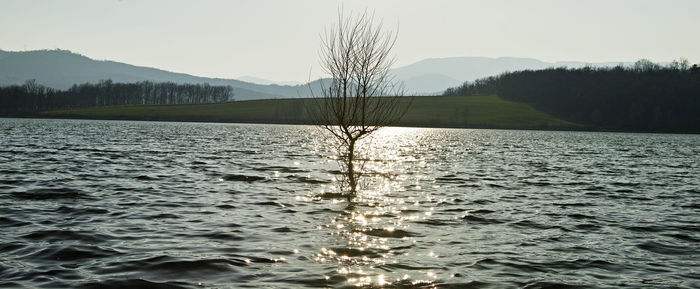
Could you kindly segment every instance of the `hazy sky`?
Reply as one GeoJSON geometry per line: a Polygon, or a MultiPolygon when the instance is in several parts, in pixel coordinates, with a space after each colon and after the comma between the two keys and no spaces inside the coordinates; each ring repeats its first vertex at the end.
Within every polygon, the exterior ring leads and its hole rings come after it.
{"type": "Polygon", "coordinates": [[[400,28],[396,49],[397,67],[428,58],[467,56],[500,57],[504,56],[536,58],[547,61],[568,60],[594,62],[609,61],[633,61],[642,58],[665,62],[684,56],[694,63],[700,62],[700,16],[700,0],[548,0],[536,1],[526,0],[448,1],[444,0],[416,1],[266,0],[232,1],[110,0],[60,1],[0,0],[0,50],[68,49],[96,59],[105,59],[203,76],[230,78],[249,75],[280,81],[291,80],[301,81],[322,74],[318,64],[319,35],[336,20],[338,7],[344,6],[346,11],[372,10],[383,19],[387,28],[400,28]]]}

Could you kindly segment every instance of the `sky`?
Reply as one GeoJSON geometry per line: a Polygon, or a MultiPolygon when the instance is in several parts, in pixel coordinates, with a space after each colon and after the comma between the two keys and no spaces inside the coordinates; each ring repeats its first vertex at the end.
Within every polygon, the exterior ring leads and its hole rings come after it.
{"type": "Polygon", "coordinates": [[[12,51],[47,49],[67,49],[98,60],[109,60],[208,77],[235,78],[248,75],[278,81],[305,81],[323,75],[319,62],[320,35],[336,21],[339,8],[347,12],[371,11],[384,22],[384,29],[398,31],[398,39],[394,51],[396,59],[395,68],[429,58],[472,56],[493,57],[526,57],[549,61],[617,62],[646,58],[656,62],[665,62],[684,57],[695,63],[700,62],[700,38],[697,33],[700,23],[700,0],[488,0],[482,1],[458,0],[402,1],[284,0],[196,1],[166,0],[43,0],[0,0],[0,49],[12,51]]]}

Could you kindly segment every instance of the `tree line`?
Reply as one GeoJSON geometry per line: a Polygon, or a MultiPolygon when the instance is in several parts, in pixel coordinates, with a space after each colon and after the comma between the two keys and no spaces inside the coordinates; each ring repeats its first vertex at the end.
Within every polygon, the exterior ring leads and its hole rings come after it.
{"type": "Polygon", "coordinates": [[[576,69],[556,68],[511,72],[466,83],[458,87],[447,89],[444,94],[453,96],[486,95],[494,94],[508,100],[527,103],[541,110],[560,118],[597,129],[670,132],[700,132],[700,67],[696,64],[691,67],[686,60],[675,61],[668,65],[664,66],[645,60],[640,60],[633,65],[602,68],[585,67],[576,69]]]}
{"type": "Polygon", "coordinates": [[[233,101],[233,88],[229,86],[212,86],[208,84],[179,84],[171,82],[155,83],[157,82],[144,81],[132,83],[116,83],[109,80],[105,80],[95,83],[76,84],[66,90],[58,90],[38,84],[35,80],[30,80],[21,85],[0,86],[0,114],[17,114],[47,110],[58,109],[118,105],[159,105],[216,103],[233,101]]]}

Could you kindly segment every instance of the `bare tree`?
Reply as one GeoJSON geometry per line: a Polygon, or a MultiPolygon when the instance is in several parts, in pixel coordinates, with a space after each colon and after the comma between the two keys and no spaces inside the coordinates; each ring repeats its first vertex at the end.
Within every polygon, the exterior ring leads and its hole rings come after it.
{"type": "Polygon", "coordinates": [[[316,123],[329,132],[340,142],[342,160],[347,167],[348,182],[353,193],[357,184],[354,167],[356,145],[359,140],[383,127],[393,124],[404,115],[412,99],[403,99],[403,90],[388,73],[394,61],[391,52],[396,42],[397,33],[383,31],[381,22],[376,22],[374,16],[366,12],[356,16],[343,14],[342,9],[338,14],[338,23],[323,35],[320,55],[323,68],[331,77],[330,83],[322,83],[322,93],[313,94],[313,105],[309,110],[316,123]]]}

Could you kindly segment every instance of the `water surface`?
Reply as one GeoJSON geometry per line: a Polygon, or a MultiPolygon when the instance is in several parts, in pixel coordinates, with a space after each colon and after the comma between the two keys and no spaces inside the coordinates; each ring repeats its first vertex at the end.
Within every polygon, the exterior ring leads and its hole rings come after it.
{"type": "Polygon", "coordinates": [[[396,128],[385,129],[360,147],[365,173],[359,193],[351,200],[340,196],[337,156],[329,137],[315,127],[301,126],[66,120],[0,119],[0,287],[5,288],[292,288],[297,287],[514,288],[699,288],[700,280],[700,135],[396,128]]]}

